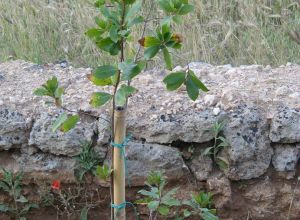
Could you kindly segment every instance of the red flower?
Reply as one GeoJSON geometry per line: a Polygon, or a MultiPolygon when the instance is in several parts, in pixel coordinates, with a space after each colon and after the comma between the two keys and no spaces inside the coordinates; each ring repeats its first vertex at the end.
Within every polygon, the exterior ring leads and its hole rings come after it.
{"type": "Polygon", "coordinates": [[[58,180],[54,180],[52,183],[51,188],[55,190],[60,190],[60,181],[58,180]]]}

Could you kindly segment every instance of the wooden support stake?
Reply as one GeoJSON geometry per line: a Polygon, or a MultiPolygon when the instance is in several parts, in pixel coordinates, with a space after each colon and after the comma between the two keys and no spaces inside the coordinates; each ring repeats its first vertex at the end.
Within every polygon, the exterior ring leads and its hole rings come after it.
{"type": "MultiPolygon", "coordinates": [[[[114,149],[113,168],[114,166],[113,177],[114,182],[113,180],[114,186],[113,184],[114,196],[114,203],[115,205],[119,205],[125,202],[125,167],[124,156],[122,153],[122,149],[115,147],[114,149]]],[[[126,110],[122,108],[117,108],[115,111],[114,127],[115,129],[114,133],[115,137],[114,138],[114,142],[117,144],[121,144],[124,142],[126,133],[126,124],[125,120],[126,110]]],[[[115,220],[125,220],[126,218],[126,212],[125,208],[121,209],[116,209],[114,210],[115,220]]]]}

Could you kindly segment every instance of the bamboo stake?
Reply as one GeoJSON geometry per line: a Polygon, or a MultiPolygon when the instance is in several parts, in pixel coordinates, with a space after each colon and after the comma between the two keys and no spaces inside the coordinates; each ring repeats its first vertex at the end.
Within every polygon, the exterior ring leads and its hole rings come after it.
{"type": "MultiPolygon", "coordinates": [[[[114,204],[117,205],[123,204],[126,200],[125,199],[125,169],[124,156],[122,153],[122,149],[116,147],[114,148],[113,165],[114,169],[113,174],[113,180],[114,200],[114,204]]],[[[122,108],[116,108],[115,112],[114,129],[115,127],[114,138],[114,142],[117,144],[122,144],[125,138],[126,130],[126,124],[125,120],[126,110],[122,108]]],[[[115,209],[114,211],[114,215],[116,220],[125,220],[126,218],[126,213],[125,208],[121,209],[115,209]]]]}

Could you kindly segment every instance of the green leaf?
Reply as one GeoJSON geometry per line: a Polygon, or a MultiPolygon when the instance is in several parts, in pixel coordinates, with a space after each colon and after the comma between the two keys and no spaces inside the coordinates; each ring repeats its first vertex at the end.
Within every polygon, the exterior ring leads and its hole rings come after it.
{"type": "Polygon", "coordinates": [[[194,10],[194,6],[192,5],[187,4],[183,5],[179,10],[178,13],[180,15],[185,15],[193,11],[194,10]]]}
{"type": "Polygon", "coordinates": [[[144,18],[141,16],[139,16],[131,20],[129,20],[128,25],[128,27],[130,27],[134,25],[139,24],[144,22],[144,18]]]}
{"type": "Polygon", "coordinates": [[[28,201],[25,197],[21,195],[19,199],[15,200],[18,202],[23,203],[29,202],[28,201]]]}
{"type": "Polygon", "coordinates": [[[48,91],[44,88],[39,88],[35,90],[34,93],[36,96],[49,96],[50,95],[48,91]]]}
{"type": "Polygon", "coordinates": [[[8,185],[4,182],[0,181],[0,189],[2,189],[4,191],[9,193],[10,191],[10,189],[8,185]]]}
{"type": "Polygon", "coordinates": [[[90,74],[87,76],[88,78],[94,85],[99,86],[103,86],[112,85],[112,76],[111,78],[107,78],[101,79],[97,78],[92,74],[90,74]]]}
{"type": "Polygon", "coordinates": [[[133,4],[127,12],[125,17],[125,21],[126,21],[130,20],[128,19],[134,16],[140,11],[141,7],[142,1],[138,0],[137,2],[133,4]]]}
{"type": "Polygon", "coordinates": [[[188,94],[191,99],[195,101],[198,98],[199,94],[199,89],[200,89],[206,92],[209,91],[206,87],[195,75],[193,71],[189,70],[188,73],[188,75],[186,79],[186,85],[188,94]]]}
{"type": "Polygon", "coordinates": [[[157,37],[148,36],[144,38],[144,44],[143,46],[147,48],[148,47],[160,46],[161,44],[161,43],[160,39],[156,38],[157,37]]]}
{"type": "Polygon", "coordinates": [[[128,60],[119,64],[119,68],[122,72],[122,80],[131,80],[140,73],[142,72],[142,71],[145,67],[146,63],[144,61],[140,61],[137,63],[132,62],[134,61],[128,60]]]}
{"type": "Polygon", "coordinates": [[[58,87],[58,81],[56,76],[53,76],[52,79],[48,80],[46,83],[45,87],[47,87],[47,90],[53,94],[53,96],[55,92],[58,87]]]}
{"type": "Polygon", "coordinates": [[[59,128],[60,128],[63,123],[68,119],[68,117],[66,113],[64,113],[60,115],[56,120],[52,126],[52,132],[54,132],[59,128]]]}
{"type": "Polygon", "coordinates": [[[112,172],[112,171],[106,164],[102,166],[97,166],[96,173],[96,174],[101,180],[108,181],[108,179],[109,179],[112,172]]]}
{"type": "Polygon", "coordinates": [[[207,156],[207,155],[211,155],[212,154],[211,150],[212,151],[214,147],[208,147],[203,151],[202,155],[207,156]]]}
{"type": "Polygon", "coordinates": [[[164,11],[168,13],[170,13],[174,11],[174,7],[172,7],[172,4],[171,6],[170,1],[163,0],[159,0],[158,3],[159,7],[164,11]]]}
{"type": "Polygon", "coordinates": [[[159,52],[160,48],[160,46],[155,46],[147,48],[144,52],[144,56],[146,60],[148,60],[152,58],[159,52]]]}
{"type": "Polygon", "coordinates": [[[190,71],[188,73],[191,79],[196,86],[200,89],[205,92],[208,92],[209,90],[197,77],[192,70],[188,70],[190,71]]]}
{"type": "Polygon", "coordinates": [[[0,202],[0,212],[4,212],[4,213],[9,211],[9,207],[4,204],[1,204],[0,202]]]}
{"type": "Polygon", "coordinates": [[[75,126],[79,120],[80,119],[78,115],[75,115],[71,116],[63,123],[61,127],[61,131],[66,132],[67,132],[75,127],[75,126]]]}
{"type": "Polygon", "coordinates": [[[219,220],[219,218],[213,214],[207,209],[203,209],[205,210],[201,213],[201,217],[205,220],[219,220]]]}
{"type": "Polygon", "coordinates": [[[166,206],[159,206],[158,211],[162,216],[167,216],[168,215],[170,211],[168,207],[166,206]]]}
{"type": "Polygon", "coordinates": [[[88,212],[89,210],[87,206],[85,206],[81,211],[80,216],[80,220],[88,220],[88,212]]]}
{"type": "Polygon", "coordinates": [[[163,50],[163,54],[167,69],[170,70],[174,69],[173,68],[172,59],[170,54],[167,48],[164,48],[163,50]]]}
{"type": "Polygon", "coordinates": [[[54,95],[55,98],[60,99],[64,92],[64,88],[58,87],[55,92],[54,95]]]}
{"type": "Polygon", "coordinates": [[[97,39],[96,38],[100,37],[103,32],[103,31],[99,29],[93,28],[94,29],[90,29],[85,33],[89,38],[93,39],[97,39]]]}
{"type": "Polygon", "coordinates": [[[116,94],[116,105],[119,106],[124,106],[126,103],[126,101],[129,96],[137,91],[134,87],[125,85],[123,84],[118,90],[116,94]]]}
{"type": "Polygon", "coordinates": [[[111,39],[114,43],[117,43],[120,37],[118,33],[119,29],[119,26],[115,25],[113,25],[110,29],[109,35],[111,39]]]}
{"type": "Polygon", "coordinates": [[[158,193],[158,189],[154,187],[151,191],[143,190],[138,191],[138,193],[142,195],[147,196],[153,199],[158,199],[159,197],[158,193]]]}
{"type": "Polygon", "coordinates": [[[99,107],[107,103],[112,97],[112,95],[108,93],[102,92],[96,92],[92,94],[92,97],[90,103],[93,107],[99,107]]]}
{"type": "Polygon", "coordinates": [[[106,79],[116,74],[117,74],[118,70],[116,67],[109,65],[105,65],[103,66],[98,67],[94,70],[93,75],[93,76],[97,78],[98,79],[106,79]]]}
{"type": "Polygon", "coordinates": [[[102,39],[96,43],[98,47],[104,51],[108,52],[112,55],[117,55],[119,53],[120,49],[120,44],[118,43],[116,43],[110,39],[110,37],[107,38],[103,39],[102,39]]]}
{"type": "Polygon", "coordinates": [[[182,17],[178,15],[176,15],[172,17],[172,19],[175,23],[180,24],[182,23],[182,17]]]}
{"type": "Polygon", "coordinates": [[[192,213],[190,211],[186,209],[185,209],[183,213],[183,214],[185,218],[190,217],[192,213]]]}
{"type": "Polygon", "coordinates": [[[177,89],[184,83],[186,75],[186,73],[182,71],[180,71],[178,72],[172,73],[168,75],[168,76],[164,78],[163,82],[166,84],[167,88],[169,91],[173,91],[177,89]]]}
{"type": "Polygon", "coordinates": [[[151,210],[157,210],[157,209],[159,206],[159,201],[152,201],[148,203],[148,208],[151,210]]]}

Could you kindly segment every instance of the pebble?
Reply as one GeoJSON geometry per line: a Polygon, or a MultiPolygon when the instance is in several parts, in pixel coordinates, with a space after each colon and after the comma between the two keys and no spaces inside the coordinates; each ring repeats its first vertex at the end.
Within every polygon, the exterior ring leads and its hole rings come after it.
{"type": "Polygon", "coordinates": [[[204,97],[204,101],[205,105],[210,106],[215,106],[217,104],[218,100],[216,95],[207,95],[204,97]]]}
{"type": "Polygon", "coordinates": [[[213,109],[213,113],[215,116],[219,115],[219,114],[221,111],[221,109],[219,108],[215,108],[213,109]]]}

